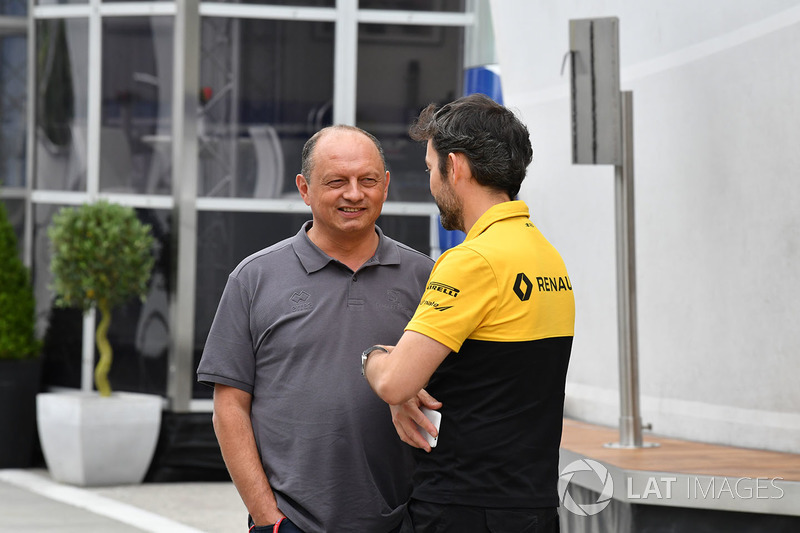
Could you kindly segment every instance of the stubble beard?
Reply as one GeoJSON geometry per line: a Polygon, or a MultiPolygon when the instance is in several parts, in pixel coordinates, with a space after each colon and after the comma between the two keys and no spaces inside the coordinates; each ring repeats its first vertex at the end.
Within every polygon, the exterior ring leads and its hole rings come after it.
{"type": "Polygon", "coordinates": [[[446,230],[457,230],[464,231],[463,226],[463,206],[450,187],[449,183],[444,181],[438,198],[434,198],[440,213],[440,219],[442,227],[446,230]]]}

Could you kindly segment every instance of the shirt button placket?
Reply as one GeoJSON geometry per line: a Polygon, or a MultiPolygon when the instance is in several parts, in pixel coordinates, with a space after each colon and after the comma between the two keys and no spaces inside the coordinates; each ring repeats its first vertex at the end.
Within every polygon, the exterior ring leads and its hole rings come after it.
{"type": "Polygon", "coordinates": [[[365,301],[362,296],[356,288],[356,284],[358,281],[358,274],[354,273],[351,278],[351,282],[348,293],[348,308],[351,310],[363,310],[365,301]]]}

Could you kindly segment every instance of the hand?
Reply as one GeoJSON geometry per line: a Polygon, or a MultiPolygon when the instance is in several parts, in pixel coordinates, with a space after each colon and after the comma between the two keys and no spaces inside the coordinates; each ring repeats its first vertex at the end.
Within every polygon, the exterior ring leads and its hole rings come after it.
{"type": "Polygon", "coordinates": [[[272,525],[276,523],[282,519],[287,517],[276,507],[274,507],[274,510],[269,511],[262,514],[256,518],[256,515],[250,514],[254,521],[254,525],[259,526],[272,525]]]}
{"type": "Polygon", "coordinates": [[[392,414],[392,420],[399,437],[404,442],[414,447],[430,452],[431,448],[417,426],[417,424],[434,437],[438,435],[436,428],[422,412],[419,407],[425,407],[435,410],[442,408],[442,404],[423,389],[418,392],[417,396],[402,404],[390,406],[392,414]]]}

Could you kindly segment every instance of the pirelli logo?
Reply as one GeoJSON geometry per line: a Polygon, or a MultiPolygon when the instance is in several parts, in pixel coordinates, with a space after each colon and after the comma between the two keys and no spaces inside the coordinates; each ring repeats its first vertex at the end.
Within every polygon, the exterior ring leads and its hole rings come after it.
{"type": "Polygon", "coordinates": [[[432,282],[427,286],[427,290],[432,290],[440,292],[448,295],[453,297],[457,297],[460,291],[460,290],[454,287],[440,283],[436,282],[432,282]]]}

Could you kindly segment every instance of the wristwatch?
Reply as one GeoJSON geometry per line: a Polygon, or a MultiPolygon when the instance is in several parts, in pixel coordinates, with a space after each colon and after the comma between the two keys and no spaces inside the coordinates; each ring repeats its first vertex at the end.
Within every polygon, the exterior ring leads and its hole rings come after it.
{"type": "Polygon", "coordinates": [[[381,346],[377,345],[373,345],[362,352],[361,357],[361,370],[362,376],[365,376],[365,368],[368,357],[373,351],[379,350],[388,353],[387,349],[381,346]]]}

